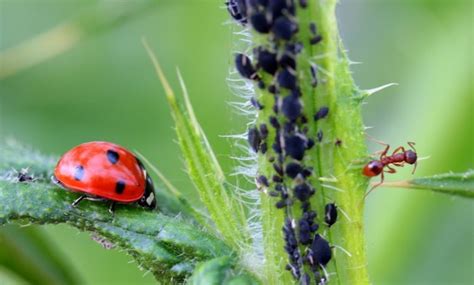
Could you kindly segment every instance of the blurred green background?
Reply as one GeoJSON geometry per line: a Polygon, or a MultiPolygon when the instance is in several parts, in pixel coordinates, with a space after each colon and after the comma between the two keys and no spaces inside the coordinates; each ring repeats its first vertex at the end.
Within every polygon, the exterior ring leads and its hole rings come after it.
{"type": "MultiPolygon", "coordinates": [[[[44,152],[57,155],[82,142],[94,140],[109,140],[141,152],[165,173],[192,200],[197,200],[185,172],[175,139],[173,127],[163,92],[140,41],[141,36],[147,37],[173,84],[178,87],[174,68],[179,67],[184,77],[197,115],[227,173],[237,164],[229,158],[236,151],[233,141],[219,136],[244,131],[246,121],[227,104],[236,99],[230,92],[226,82],[231,63],[235,26],[228,24],[228,16],[221,1],[116,1],[78,0],[54,1],[0,0],[0,50],[4,51],[18,44],[66,22],[79,23],[83,33],[80,39],[71,49],[23,71],[14,73],[0,81],[0,138],[13,137],[44,152]]],[[[371,88],[392,82],[400,84],[370,97],[364,108],[365,123],[372,128],[367,133],[396,147],[411,140],[416,142],[419,155],[428,158],[420,162],[416,176],[473,168],[473,92],[473,5],[471,1],[389,0],[342,0],[338,8],[338,18],[343,39],[352,60],[364,63],[351,66],[360,88],[371,88]]],[[[474,284],[474,210],[472,201],[432,193],[380,188],[369,196],[366,211],[366,228],[370,275],[374,284],[474,284]]],[[[0,230],[0,284],[19,284],[39,282],[24,277],[34,275],[38,268],[15,261],[24,256],[39,268],[44,267],[54,277],[54,266],[43,263],[41,253],[29,248],[30,241],[46,239],[43,250],[73,271],[73,278],[82,284],[154,284],[152,276],[138,270],[131,258],[116,250],[104,250],[86,234],[65,226],[27,227],[10,227],[0,230]]],[[[390,175],[386,180],[395,180],[410,177],[411,169],[405,168],[395,175],[390,175]]],[[[47,46],[34,51],[40,55],[52,52],[47,46]]],[[[369,141],[372,151],[381,147],[369,141]]],[[[20,62],[29,59],[22,54],[20,62]]]]}

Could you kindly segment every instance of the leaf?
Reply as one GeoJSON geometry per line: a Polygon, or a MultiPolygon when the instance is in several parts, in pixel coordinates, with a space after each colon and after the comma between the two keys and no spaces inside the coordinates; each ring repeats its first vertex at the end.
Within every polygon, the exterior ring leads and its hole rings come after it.
{"type": "Polygon", "coordinates": [[[149,47],[145,40],[142,41],[154,66],[156,73],[162,84],[175,122],[179,145],[186,163],[189,175],[192,180],[218,231],[223,237],[225,241],[235,249],[240,249],[245,243],[249,244],[250,239],[248,234],[245,214],[242,206],[227,188],[224,175],[211,147],[208,142],[206,137],[197,121],[192,108],[181,76],[178,73],[183,93],[184,104],[178,101],[155,56],[149,47]]]}
{"type": "Polygon", "coordinates": [[[429,177],[416,178],[411,180],[396,182],[392,182],[384,183],[383,186],[394,187],[412,188],[414,189],[429,190],[435,192],[468,198],[474,198],[474,170],[469,170],[463,173],[450,173],[440,174],[429,177]]]}
{"type": "Polygon", "coordinates": [[[219,257],[199,264],[191,277],[186,284],[193,285],[222,285],[220,284],[229,285],[247,285],[260,284],[255,278],[245,273],[241,273],[237,275],[233,271],[234,264],[236,259],[226,256],[222,257],[219,257]]]}
{"type": "Polygon", "coordinates": [[[226,255],[233,256],[233,252],[221,241],[209,233],[179,218],[167,216],[161,213],[150,211],[130,205],[118,205],[114,217],[109,213],[105,203],[85,201],[76,207],[71,206],[72,201],[77,198],[78,194],[63,190],[49,182],[49,176],[55,160],[13,143],[6,147],[1,145],[0,152],[2,159],[0,166],[0,225],[12,223],[23,224],[50,224],[65,223],[84,231],[90,231],[106,239],[111,243],[116,245],[135,258],[140,266],[152,272],[158,280],[168,283],[182,282],[191,272],[195,264],[219,256],[226,255]],[[19,168],[29,168],[28,174],[35,178],[33,182],[25,183],[18,182],[16,172],[11,169],[12,165],[19,168]],[[15,156],[19,161],[14,161],[15,156]]]}

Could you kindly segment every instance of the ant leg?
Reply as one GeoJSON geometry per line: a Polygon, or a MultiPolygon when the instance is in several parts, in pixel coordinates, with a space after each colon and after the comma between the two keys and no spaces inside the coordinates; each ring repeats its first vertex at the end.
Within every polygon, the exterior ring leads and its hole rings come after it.
{"type": "Polygon", "coordinates": [[[77,206],[81,201],[87,197],[86,195],[81,195],[80,197],[75,200],[74,201],[71,205],[73,207],[77,206]]]}
{"type": "Polygon", "coordinates": [[[386,167],[389,169],[385,172],[390,173],[396,173],[396,170],[388,165],[386,167]]]}
{"type": "Polygon", "coordinates": [[[397,152],[401,151],[401,153],[404,153],[405,152],[405,148],[402,146],[400,146],[396,148],[392,153],[392,155],[396,154],[397,152]]]}
{"type": "Polygon", "coordinates": [[[110,204],[108,211],[113,215],[114,215],[115,207],[116,203],[112,201],[110,204]]]}
{"type": "Polygon", "coordinates": [[[384,172],[381,173],[381,178],[380,182],[376,184],[368,191],[366,193],[363,200],[365,200],[369,194],[384,182],[384,172]]]}
{"type": "Polygon", "coordinates": [[[415,162],[414,167],[412,173],[413,175],[415,173],[417,166],[417,162],[415,162]]]}

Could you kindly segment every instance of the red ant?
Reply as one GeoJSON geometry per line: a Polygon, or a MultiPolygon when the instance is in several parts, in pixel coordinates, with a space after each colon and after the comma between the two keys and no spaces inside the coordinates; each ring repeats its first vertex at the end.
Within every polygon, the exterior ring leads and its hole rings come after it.
{"type": "Polygon", "coordinates": [[[394,166],[400,167],[407,163],[411,165],[414,164],[412,174],[415,172],[417,164],[417,155],[414,142],[407,142],[411,149],[407,150],[402,146],[395,149],[391,155],[386,155],[391,145],[385,144],[385,148],[380,155],[379,160],[373,160],[366,164],[363,170],[363,174],[368,177],[372,177],[377,176],[381,174],[381,181],[375,185],[367,192],[366,196],[375,188],[381,185],[384,181],[384,172],[391,173],[396,173],[396,170],[389,165],[391,164],[394,166]],[[384,170],[385,166],[388,170],[384,170]]]}

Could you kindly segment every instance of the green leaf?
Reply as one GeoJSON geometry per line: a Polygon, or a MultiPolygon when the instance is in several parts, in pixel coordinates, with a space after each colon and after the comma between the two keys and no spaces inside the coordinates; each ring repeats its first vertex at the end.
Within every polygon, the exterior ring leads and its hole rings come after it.
{"type": "Polygon", "coordinates": [[[93,232],[121,248],[136,259],[140,266],[152,272],[159,281],[175,283],[181,282],[190,274],[196,263],[204,261],[221,255],[234,255],[228,246],[214,236],[188,222],[175,217],[170,217],[158,212],[154,212],[130,205],[118,205],[114,216],[110,214],[105,203],[85,201],[76,207],[71,206],[72,201],[77,198],[78,194],[63,190],[52,184],[49,180],[50,173],[54,165],[54,159],[45,156],[11,142],[8,146],[0,146],[0,154],[2,158],[0,165],[0,225],[12,223],[23,224],[50,224],[65,223],[84,231],[93,232]],[[19,169],[29,167],[28,174],[36,178],[33,182],[21,183],[16,179],[17,173],[11,167],[19,169]]]}
{"type": "Polygon", "coordinates": [[[184,103],[178,101],[159,64],[155,56],[145,41],[143,42],[153,64],[158,77],[162,84],[175,122],[179,145],[186,163],[189,175],[192,180],[218,231],[223,237],[225,241],[235,249],[241,249],[243,245],[249,244],[250,239],[247,230],[247,223],[243,207],[227,188],[225,178],[221,168],[207,139],[196,119],[192,108],[181,76],[179,76],[184,98],[184,103]]]}
{"type": "Polygon", "coordinates": [[[469,170],[463,173],[450,173],[440,174],[429,177],[416,178],[411,180],[396,182],[383,183],[383,186],[388,187],[397,187],[427,190],[440,193],[468,198],[474,198],[474,170],[469,170]]]}
{"type": "Polygon", "coordinates": [[[235,264],[235,258],[223,256],[199,264],[191,277],[186,284],[193,285],[219,285],[223,284],[228,285],[253,285],[260,284],[255,278],[245,273],[241,273],[236,276],[233,268],[235,264]]]}
{"type": "Polygon", "coordinates": [[[78,278],[74,273],[67,261],[61,257],[38,228],[30,227],[20,229],[17,227],[9,226],[3,227],[0,231],[0,241],[1,245],[0,256],[0,266],[4,267],[15,273],[19,277],[32,284],[79,284],[78,278]]]}

